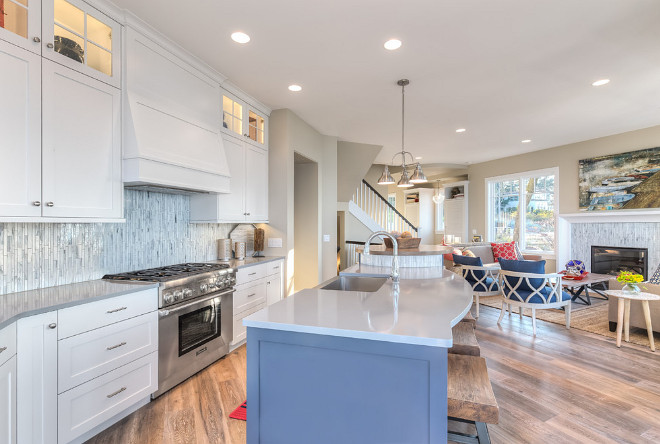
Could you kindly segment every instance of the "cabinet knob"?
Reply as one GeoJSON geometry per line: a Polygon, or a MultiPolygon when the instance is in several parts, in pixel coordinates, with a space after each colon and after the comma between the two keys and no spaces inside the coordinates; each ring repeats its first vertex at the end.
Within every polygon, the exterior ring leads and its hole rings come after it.
{"type": "Polygon", "coordinates": [[[37,43],[41,42],[41,39],[38,37],[33,37],[33,41],[37,43]]]}
{"type": "Polygon", "coordinates": [[[37,207],[41,206],[41,202],[39,201],[34,201],[32,202],[33,206],[37,206],[37,207]]]}
{"type": "Polygon", "coordinates": [[[54,48],[54,44],[52,43],[48,43],[46,44],[47,48],[51,49],[54,48]]]}
{"type": "Polygon", "coordinates": [[[247,216],[251,215],[249,214],[251,213],[246,213],[247,216]]]}
{"type": "Polygon", "coordinates": [[[56,323],[52,323],[48,325],[48,328],[51,329],[55,329],[57,325],[56,323]]]}
{"type": "Polygon", "coordinates": [[[46,206],[51,207],[55,206],[54,205],[54,203],[52,202],[48,202],[47,201],[46,206]]]}

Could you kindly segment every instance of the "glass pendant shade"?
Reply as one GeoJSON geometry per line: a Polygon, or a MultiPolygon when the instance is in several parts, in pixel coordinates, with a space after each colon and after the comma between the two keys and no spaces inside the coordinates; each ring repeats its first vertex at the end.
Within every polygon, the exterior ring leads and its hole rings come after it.
{"type": "Polygon", "coordinates": [[[398,181],[397,186],[403,188],[408,188],[413,186],[412,182],[411,184],[409,178],[407,171],[403,168],[401,179],[398,181]]]}
{"type": "Polygon", "coordinates": [[[418,162],[413,173],[410,179],[410,182],[415,184],[418,183],[423,183],[427,182],[427,179],[422,170],[421,166],[418,162]]]}
{"type": "Polygon", "coordinates": [[[395,182],[394,178],[390,174],[388,166],[386,165],[384,169],[383,173],[379,179],[378,182],[379,185],[385,185],[394,184],[395,182]]]}
{"type": "Polygon", "coordinates": [[[440,202],[444,201],[444,196],[440,194],[435,194],[432,198],[433,202],[437,204],[442,203],[440,202]]]}

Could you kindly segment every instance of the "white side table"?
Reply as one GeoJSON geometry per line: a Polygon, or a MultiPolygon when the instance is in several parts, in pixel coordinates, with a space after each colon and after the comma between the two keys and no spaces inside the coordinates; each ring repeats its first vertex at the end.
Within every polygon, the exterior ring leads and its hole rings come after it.
{"type": "Polygon", "coordinates": [[[617,347],[621,347],[621,341],[622,331],[625,331],[625,341],[629,343],[629,329],[630,307],[630,300],[636,300],[641,301],[647,329],[651,350],[655,352],[655,347],[649,307],[649,301],[660,301],[660,296],[654,294],[642,292],[635,294],[629,294],[625,293],[620,290],[610,290],[605,292],[610,296],[618,298],[618,312],[617,335],[617,347]]]}

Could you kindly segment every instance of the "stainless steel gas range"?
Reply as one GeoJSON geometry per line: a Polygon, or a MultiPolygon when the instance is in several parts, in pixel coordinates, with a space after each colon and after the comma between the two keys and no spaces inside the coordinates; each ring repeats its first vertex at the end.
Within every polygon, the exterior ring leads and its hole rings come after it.
{"type": "Polygon", "coordinates": [[[232,312],[234,286],[236,282],[236,271],[225,264],[203,263],[189,263],[183,264],[104,276],[103,279],[114,280],[159,282],[159,382],[158,391],[153,394],[152,398],[157,397],[228,353],[230,343],[233,335],[232,312]]]}

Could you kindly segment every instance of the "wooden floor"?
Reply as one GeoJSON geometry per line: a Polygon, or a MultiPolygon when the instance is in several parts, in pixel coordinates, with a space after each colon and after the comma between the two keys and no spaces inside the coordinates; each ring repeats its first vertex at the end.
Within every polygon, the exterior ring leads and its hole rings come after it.
{"type": "MultiPolygon", "coordinates": [[[[521,321],[517,315],[505,316],[500,328],[495,324],[500,310],[482,306],[476,329],[482,355],[486,358],[493,388],[500,407],[500,424],[489,426],[492,443],[660,443],[660,352],[652,353],[647,348],[626,344],[620,349],[608,338],[576,330],[567,330],[559,325],[538,321],[538,334],[535,339],[531,333],[531,319],[526,317],[521,321]]],[[[245,347],[241,347],[213,365],[89,441],[93,443],[245,443],[245,422],[229,419],[227,415],[245,399],[245,347]]]]}

